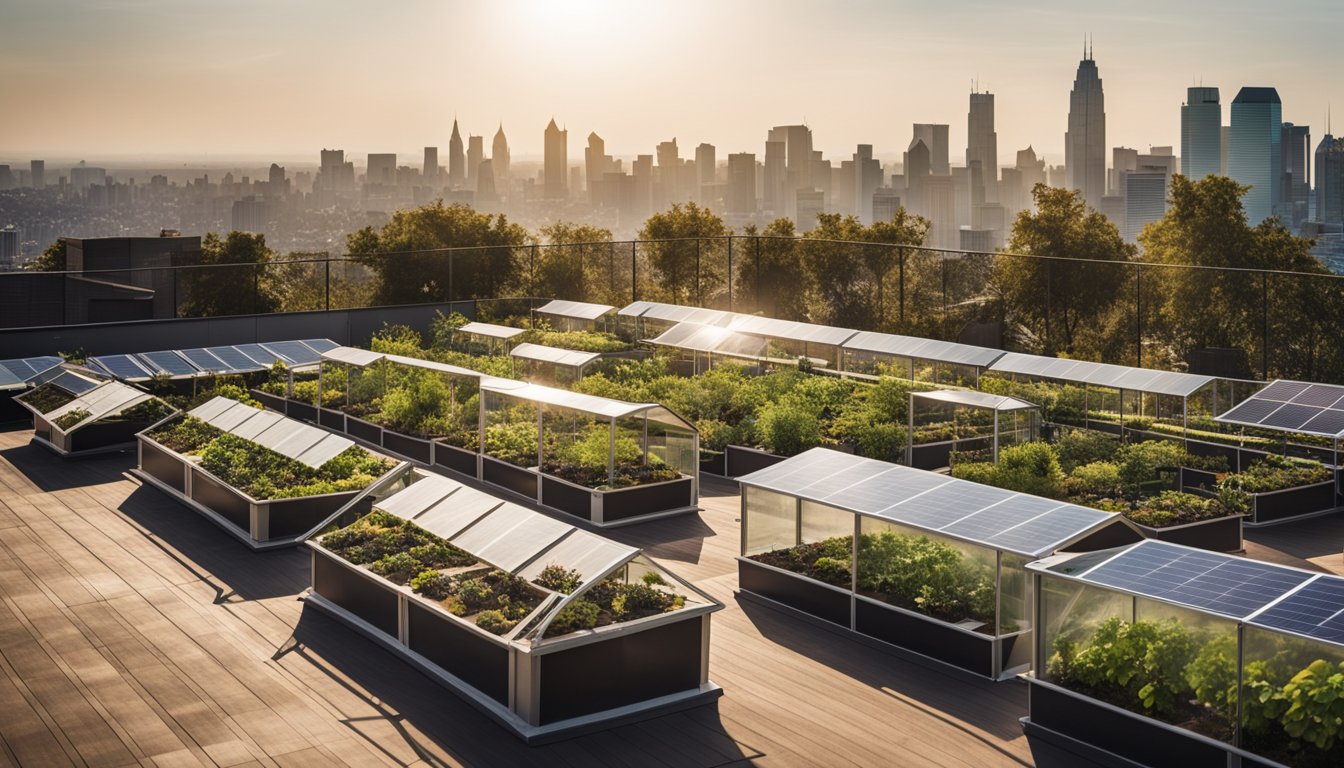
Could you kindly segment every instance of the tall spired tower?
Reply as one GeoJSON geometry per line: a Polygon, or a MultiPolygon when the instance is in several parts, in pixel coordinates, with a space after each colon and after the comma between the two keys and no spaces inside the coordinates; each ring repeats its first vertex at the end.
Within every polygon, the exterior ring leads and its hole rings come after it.
{"type": "Polygon", "coordinates": [[[492,141],[492,152],[491,159],[494,178],[497,185],[497,192],[502,191],[504,187],[504,181],[509,178],[510,166],[510,154],[507,140],[503,131],[501,123],[492,141]]]}
{"type": "Polygon", "coordinates": [[[455,189],[462,188],[465,182],[466,172],[466,160],[463,142],[455,118],[449,145],[449,185],[455,189]]]}
{"type": "Polygon", "coordinates": [[[1106,186],[1106,151],[1104,98],[1101,78],[1091,52],[1091,46],[1086,45],[1083,58],[1080,62],[1070,96],[1070,106],[1065,143],[1066,182],[1069,189],[1081,191],[1087,204],[1099,211],[1106,186]]]}

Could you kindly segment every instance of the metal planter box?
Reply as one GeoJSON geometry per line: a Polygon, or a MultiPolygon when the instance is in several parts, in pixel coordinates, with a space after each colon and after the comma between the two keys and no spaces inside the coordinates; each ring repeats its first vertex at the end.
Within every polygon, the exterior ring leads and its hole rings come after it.
{"type": "Polygon", "coordinates": [[[1228,515],[1227,516],[1178,525],[1159,527],[1151,527],[1135,523],[1146,538],[1159,540],[1217,552],[1239,552],[1244,549],[1243,538],[1243,515],[1228,515]]]}
{"type": "Polygon", "coordinates": [[[749,474],[784,461],[787,457],[754,448],[729,444],[725,449],[725,476],[732,478],[749,474]]]}
{"type": "Polygon", "coordinates": [[[194,460],[169,449],[144,434],[139,434],[139,465],[133,474],[197,511],[254,549],[262,550],[297,545],[307,533],[324,521],[350,506],[365,490],[356,490],[287,499],[257,500],[234,488],[196,464],[194,460]]]}
{"type": "Polygon", "coordinates": [[[1023,675],[1028,684],[1029,715],[1022,720],[1026,734],[1052,743],[1101,762],[1149,765],[1212,766],[1239,765],[1243,768],[1281,766],[1277,763],[1207,737],[1102,702],[1060,686],[1037,679],[1034,675],[1023,675]]]}
{"type": "Polygon", "coordinates": [[[431,441],[427,439],[408,436],[383,427],[382,432],[382,446],[385,450],[425,465],[429,465],[432,461],[432,452],[431,441]]]}
{"type": "Polygon", "coordinates": [[[1339,507],[1334,479],[1326,482],[1269,492],[1252,494],[1252,511],[1246,525],[1252,527],[1287,521],[1295,518],[1330,512],[1339,507]]]}
{"type": "Polygon", "coordinates": [[[955,450],[978,450],[987,449],[992,446],[992,438],[979,437],[953,441],[943,441],[911,446],[911,466],[918,469],[935,470],[950,466],[950,454],[955,450]]]}
{"type": "Polygon", "coordinates": [[[474,478],[479,475],[478,454],[470,450],[448,444],[442,441],[434,441],[433,448],[433,462],[434,466],[450,470],[454,472],[474,478]]]}

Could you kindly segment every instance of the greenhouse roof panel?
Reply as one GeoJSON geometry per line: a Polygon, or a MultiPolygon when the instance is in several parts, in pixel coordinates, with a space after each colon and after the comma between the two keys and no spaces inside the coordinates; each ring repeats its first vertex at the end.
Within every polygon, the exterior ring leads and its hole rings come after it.
{"type": "Polygon", "coordinates": [[[573,530],[572,526],[512,503],[504,503],[450,540],[455,545],[474,554],[486,562],[511,573],[516,573],[522,566],[536,558],[573,530]]]}
{"type": "Polygon", "coordinates": [[[1214,381],[1215,377],[1178,372],[1162,371],[1009,352],[1004,354],[990,366],[989,370],[1021,375],[1056,379],[1067,382],[1082,383],[1154,394],[1186,397],[1214,381]]]}
{"type": "Polygon", "coordinates": [[[482,390],[536,403],[583,412],[611,419],[634,415],[649,409],[660,407],[655,404],[636,404],[534,384],[511,382],[506,387],[495,380],[484,380],[481,385],[482,390]]]}
{"type": "Polygon", "coordinates": [[[278,413],[254,409],[255,414],[234,428],[233,435],[253,442],[258,435],[283,421],[285,417],[278,413]]]}
{"type": "Polygon", "coordinates": [[[322,353],[322,360],[344,363],[360,367],[366,367],[386,358],[385,354],[354,347],[338,346],[322,353]]]}
{"type": "Polygon", "coordinates": [[[217,395],[188,413],[192,416],[202,420],[219,429],[274,451],[313,468],[318,468],[332,457],[355,445],[353,441],[299,421],[285,417],[275,418],[275,414],[217,395]],[[243,434],[254,435],[243,438],[243,434]]]}
{"type": "Polygon", "coordinates": [[[46,414],[47,420],[53,423],[60,417],[74,410],[85,410],[89,412],[89,416],[70,428],[72,429],[90,424],[100,419],[113,415],[141,402],[152,399],[152,396],[141,390],[118,381],[107,381],[46,414]]]}
{"type": "Polygon", "coordinates": [[[941,390],[932,392],[916,392],[912,393],[916,398],[938,401],[984,409],[999,411],[1009,411],[1040,408],[1037,405],[1015,398],[971,390],[941,390]]]}
{"type": "Polygon", "coordinates": [[[790,340],[833,346],[839,346],[858,332],[854,330],[802,322],[783,320],[756,315],[736,314],[732,318],[727,327],[734,331],[777,339],[790,340]]]}
{"type": "Polygon", "coordinates": [[[320,362],[321,354],[301,341],[294,340],[278,341],[265,342],[261,345],[273,353],[283,357],[287,363],[297,366],[311,365],[320,362]]]}
{"type": "Polygon", "coordinates": [[[638,549],[609,540],[580,529],[576,529],[523,568],[518,575],[530,580],[535,579],[545,567],[553,564],[580,573],[581,586],[603,577],[615,568],[627,562],[640,553],[638,549]]]}
{"type": "Polygon", "coordinates": [[[58,356],[39,356],[35,357],[0,360],[0,380],[8,380],[4,373],[6,371],[11,374],[17,380],[21,382],[27,381],[59,366],[64,360],[58,356]]]}
{"type": "Polygon", "coordinates": [[[985,368],[1004,354],[1002,350],[908,336],[864,331],[856,333],[841,345],[845,349],[964,365],[985,368]]]}
{"type": "Polygon", "coordinates": [[[236,347],[231,346],[208,347],[204,350],[226,365],[229,371],[235,373],[252,372],[261,370],[265,367],[236,347]]]}
{"type": "Polygon", "coordinates": [[[23,388],[27,386],[26,380],[16,375],[8,368],[0,367],[0,389],[14,389],[23,388]]]}
{"type": "Polygon", "coordinates": [[[512,357],[554,364],[568,367],[581,368],[601,358],[601,353],[583,352],[530,343],[520,343],[509,352],[512,357]]]}
{"type": "Polygon", "coordinates": [[[152,378],[152,373],[132,355],[120,354],[91,357],[88,361],[91,365],[113,377],[125,381],[140,381],[152,378]]]}
{"type": "Polygon", "coordinates": [[[692,322],[704,325],[727,326],[738,314],[725,311],[654,302],[637,302],[621,310],[618,314],[676,323],[683,322],[692,322]]]}
{"type": "Polygon", "coordinates": [[[88,392],[100,386],[104,382],[69,371],[54,369],[38,376],[44,376],[55,371],[55,375],[48,379],[47,382],[74,395],[80,395],[88,392]]]}
{"type": "Polygon", "coordinates": [[[414,523],[445,539],[451,540],[490,512],[505,504],[503,500],[468,487],[462,486],[414,517],[414,523]]]}
{"type": "Polygon", "coordinates": [[[1268,563],[1152,540],[1145,540],[1081,574],[1084,581],[1239,619],[1248,617],[1311,578],[1309,573],[1268,563]]]}
{"type": "Polygon", "coordinates": [[[423,513],[463,487],[463,484],[442,476],[425,473],[416,475],[418,479],[407,487],[378,501],[374,507],[407,520],[414,520],[423,513]]]}
{"type": "Polygon", "coordinates": [[[301,342],[320,354],[324,353],[339,346],[337,343],[329,339],[321,338],[316,339],[305,339],[301,342]]]}
{"type": "Polygon", "coordinates": [[[511,339],[525,332],[527,329],[480,322],[469,322],[456,329],[460,332],[499,339],[511,339]]]}
{"type": "Polygon", "coordinates": [[[484,375],[474,370],[435,361],[425,360],[418,358],[392,354],[388,354],[385,356],[388,361],[404,365],[445,373],[452,375],[481,379],[484,375]]]}
{"type": "Polygon", "coordinates": [[[1276,380],[1214,419],[1218,422],[1241,426],[1249,426],[1290,433],[1315,435],[1336,439],[1344,437],[1344,386],[1317,384],[1284,380],[1276,380]]]}
{"type": "Polygon", "coordinates": [[[1028,557],[1038,557],[1114,522],[1127,525],[1118,515],[905,467],[820,448],[815,448],[768,468],[739,478],[741,485],[765,489],[845,509],[1028,557]]]}
{"type": "Polygon", "coordinates": [[[537,313],[569,318],[588,320],[595,320],[615,310],[612,306],[600,304],[563,300],[553,300],[536,309],[537,313]]]}

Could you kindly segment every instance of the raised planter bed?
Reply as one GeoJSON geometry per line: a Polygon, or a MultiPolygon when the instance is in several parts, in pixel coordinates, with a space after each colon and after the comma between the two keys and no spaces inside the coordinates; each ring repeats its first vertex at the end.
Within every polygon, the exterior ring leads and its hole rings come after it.
{"type": "Polygon", "coordinates": [[[320,426],[342,433],[346,432],[346,414],[340,410],[323,407],[319,409],[319,417],[318,422],[320,426]]]}
{"type": "Polygon", "coordinates": [[[1252,510],[1246,523],[1247,526],[1254,527],[1283,522],[1296,518],[1329,512],[1338,508],[1338,498],[1335,480],[1330,480],[1321,483],[1274,491],[1252,494],[1252,510]]]}
{"type": "Polygon", "coordinates": [[[481,480],[521,496],[534,500],[538,497],[539,476],[534,470],[510,464],[488,456],[482,456],[481,480]]]}
{"type": "Polygon", "coordinates": [[[382,447],[390,452],[425,465],[432,464],[432,448],[430,440],[408,436],[383,427],[382,432],[382,447]]]}
{"type": "Polygon", "coordinates": [[[550,626],[563,614],[560,607],[601,583],[620,590],[629,571],[668,574],[632,548],[611,542],[441,477],[412,469],[412,495],[405,501],[379,508],[377,513],[413,524],[406,532],[415,541],[429,540],[480,562],[441,569],[437,578],[494,568],[512,594],[522,578],[536,595],[523,600],[525,616],[510,615],[514,622],[491,630],[479,605],[467,611],[459,597],[451,598],[453,610],[419,591],[427,587],[403,575],[395,581],[344,558],[354,552],[365,552],[370,539],[348,536],[328,550],[323,542],[336,542],[324,534],[309,540],[314,584],[307,599],[313,606],[329,612],[420,669],[531,744],[642,719],[700,704],[720,695],[719,687],[708,680],[709,615],[723,606],[683,583],[657,582],[685,596],[656,613],[599,623],[590,629],[550,626]],[[595,568],[586,577],[573,570],[573,598],[543,587],[538,562],[557,564],[572,560],[595,568]],[[441,499],[450,496],[476,516],[462,521],[443,516],[441,499]],[[493,564],[486,556],[493,551],[507,559],[493,564]],[[498,541],[495,531],[508,531],[509,544],[498,541]]]}
{"type": "Polygon", "coordinates": [[[912,466],[918,469],[933,470],[949,467],[951,453],[955,451],[962,451],[985,450],[992,447],[992,438],[980,437],[957,440],[913,445],[910,449],[912,466]]]}
{"type": "Polygon", "coordinates": [[[1235,514],[1185,524],[1161,527],[1152,527],[1134,523],[1147,538],[1154,539],[1217,552],[1241,552],[1244,548],[1243,535],[1243,515],[1235,514]]]}
{"type": "Polygon", "coordinates": [[[286,412],[289,401],[286,397],[269,393],[259,389],[254,388],[249,390],[249,395],[268,408],[282,413],[286,412]]]}
{"type": "Polygon", "coordinates": [[[1208,470],[1194,469],[1187,467],[1179,467],[1179,482],[1180,490],[1187,492],[1211,492],[1216,490],[1218,479],[1218,473],[1208,470]]]}
{"type": "Polygon", "coordinates": [[[728,445],[725,449],[725,458],[726,476],[732,478],[738,477],[752,473],[784,461],[787,457],[765,451],[760,449],[735,445],[728,445]]]}
{"type": "Polygon", "coordinates": [[[1028,682],[1028,715],[1022,721],[1026,733],[1070,750],[1080,747],[1102,759],[1118,757],[1141,765],[1218,766],[1235,765],[1234,758],[1239,759],[1241,767],[1280,765],[1219,741],[1113,706],[1028,674],[1022,677],[1028,682]]]}
{"type": "Polygon", "coordinates": [[[174,409],[165,402],[141,390],[118,381],[101,382],[72,374],[62,374],[85,382],[88,388],[77,394],[65,390],[53,380],[27,392],[14,401],[32,414],[34,430],[34,441],[64,458],[128,450],[135,448],[137,433],[174,413],[174,409]],[[69,399],[54,408],[49,403],[52,394],[69,399]]]}
{"type": "Polygon", "coordinates": [[[476,452],[446,443],[440,440],[435,440],[433,446],[433,465],[443,468],[474,478],[479,474],[478,462],[478,456],[476,452]]]}
{"type": "Polygon", "coordinates": [[[851,624],[853,594],[848,590],[816,581],[802,575],[751,560],[744,557],[738,557],[739,589],[768,599],[822,620],[848,628],[851,624]]]}
{"type": "Polygon", "coordinates": [[[345,433],[355,439],[371,444],[382,446],[383,427],[376,423],[347,415],[345,422],[345,433]]]}
{"type": "Polygon", "coordinates": [[[285,415],[295,419],[312,423],[316,423],[318,419],[318,408],[314,405],[290,398],[285,401],[285,415]]]}

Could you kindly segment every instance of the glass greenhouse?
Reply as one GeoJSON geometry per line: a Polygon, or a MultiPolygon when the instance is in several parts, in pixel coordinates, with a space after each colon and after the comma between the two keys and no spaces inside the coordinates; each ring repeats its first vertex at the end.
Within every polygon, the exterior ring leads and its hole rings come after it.
{"type": "Polygon", "coordinates": [[[581,380],[588,366],[602,358],[602,353],[576,351],[530,343],[523,343],[514,347],[509,353],[512,360],[514,375],[531,382],[564,386],[581,380]]]}
{"type": "Polygon", "coordinates": [[[502,354],[508,349],[509,341],[526,332],[526,329],[481,322],[469,322],[454,330],[454,336],[464,351],[473,354],[495,355],[502,354]]]}
{"type": "Polygon", "coordinates": [[[131,449],[135,446],[138,432],[176,412],[168,403],[136,387],[113,380],[100,380],[68,370],[50,369],[51,376],[45,382],[15,398],[15,402],[32,412],[34,424],[33,441],[64,457],[71,457],[131,449]]]}
{"type": "Polygon", "coordinates": [[[1031,659],[1032,593],[1025,565],[1041,556],[1064,550],[1085,551],[1135,542],[1142,538],[1136,529],[1120,515],[982,485],[916,469],[818,448],[738,479],[743,491],[740,588],[745,592],[858,633],[996,680],[1026,669],[1031,659]]]}
{"type": "Polygon", "coordinates": [[[1005,353],[1001,350],[930,339],[872,332],[858,332],[842,344],[842,369],[845,373],[866,376],[884,374],[919,382],[958,386],[977,386],[981,373],[1005,353]]]}
{"type": "Polygon", "coordinates": [[[616,308],[608,305],[564,300],[553,300],[533,310],[535,316],[548,322],[554,329],[564,331],[607,331],[607,318],[616,308]]]}
{"type": "Polygon", "coordinates": [[[1037,405],[1013,398],[970,390],[940,390],[931,392],[912,392],[908,414],[910,435],[907,451],[907,464],[920,469],[938,469],[949,466],[953,453],[973,453],[971,460],[986,460],[997,462],[1000,448],[1037,440],[1040,435],[1040,409],[1037,405]]]}
{"type": "Polygon", "coordinates": [[[1122,548],[1080,555],[1061,555],[1030,564],[1038,621],[1028,732],[1078,742],[1143,764],[1336,766],[1344,763],[1344,727],[1339,708],[1344,699],[1344,578],[1151,540],[1122,548]]]}

